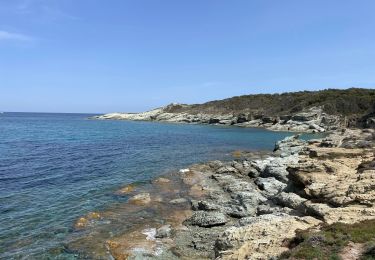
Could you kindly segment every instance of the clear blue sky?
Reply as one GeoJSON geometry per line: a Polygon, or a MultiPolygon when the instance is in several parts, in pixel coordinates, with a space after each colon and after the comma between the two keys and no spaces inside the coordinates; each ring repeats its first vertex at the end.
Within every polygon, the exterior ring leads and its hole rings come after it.
{"type": "Polygon", "coordinates": [[[98,112],[123,111],[140,111],[173,102],[196,103],[249,93],[268,93],[329,88],[344,88],[353,86],[375,88],[375,0],[369,0],[199,0],[0,0],[0,111],[98,112]]]}

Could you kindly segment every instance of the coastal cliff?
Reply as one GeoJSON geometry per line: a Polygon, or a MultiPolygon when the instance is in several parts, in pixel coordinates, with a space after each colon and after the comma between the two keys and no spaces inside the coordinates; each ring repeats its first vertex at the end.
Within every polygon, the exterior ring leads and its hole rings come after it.
{"type": "Polygon", "coordinates": [[[313,132],[323,132],[336,129],[340,127],[375,127],[375,90],[367,89],[357,89],[353,88],[345,90],[327,90],[307,92],[309,91],[267,95],[264,94],[235,97],[223,100],[209,102],[202,104],[191,105],[181,104],[171,104],[167,106],[140,113],[112,113],[93,117],[97,119],[131,120],[171,122],[176,123],[211,124],[218,125],[230,125],[244,127],[260,127],[276,131],[313,132]]]}

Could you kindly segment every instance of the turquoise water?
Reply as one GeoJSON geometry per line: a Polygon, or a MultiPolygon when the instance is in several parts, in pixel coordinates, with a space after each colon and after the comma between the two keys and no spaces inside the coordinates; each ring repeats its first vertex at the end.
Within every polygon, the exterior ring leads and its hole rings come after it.
{"type": "Polygon", "coordinates": [[[159,175],[188,166],[193,163],[216,159],[229,159],[232,150],[272,150],[275,142],[291,133],[273,132],[260,129],[247,129],[243,128],[140,122],[86,120],[89,115],[81,114],[4,113],[0,115],[0,259],[37,259],[54,257],[52,248],[61,247],[67,237],[73,230],[74,221],[81,216],[95,210],[104,210],[112,204],[126,199],[114,196],[114,191],[125,184],[137,182],[147,182],[159,175]]]}

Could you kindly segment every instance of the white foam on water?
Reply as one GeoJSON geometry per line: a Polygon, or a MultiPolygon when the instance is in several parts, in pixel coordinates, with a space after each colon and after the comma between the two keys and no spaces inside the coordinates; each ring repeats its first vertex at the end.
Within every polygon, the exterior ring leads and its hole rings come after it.
{"type": "Polygon", "coordinates": [[[181,169],[180,168],[179,173],[186,173],[190,171],[190,169],[186,168],[188,169],[181,169]]]}
{"type": "Polygon", "coordinates": [[[147,229],[144,229],[142,232],[142,234],[146,235],[146,240],[152,240],[152,241],[156,239],[155,237],[156,235],[156,228],[151,228],[147,229]]]}

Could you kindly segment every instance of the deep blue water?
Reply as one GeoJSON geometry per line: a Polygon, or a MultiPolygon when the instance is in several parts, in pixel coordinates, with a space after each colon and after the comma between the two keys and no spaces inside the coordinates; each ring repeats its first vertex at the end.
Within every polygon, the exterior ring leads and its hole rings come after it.
{"type": "Polygon", "coordinates": [[[118,202],[113,194],[116,189],[128,183],[148,181],[163,173],[185,167],[193,163],[216,159],[226,159],[233,150],[263,150],[272,149],[276,141],[290,134],[256,129],[142,122],[87,120],[87,114],[0,113],[0,258],[5,259],[19,258],[36,259],[46,256],[50,249],[58,246],[71,231],[74,221],[79,217],[91,211],[104,209],[113,203],[118,202]]]}

